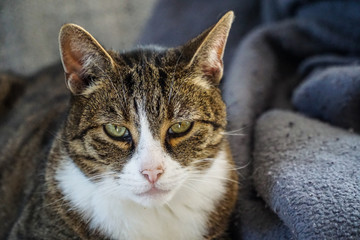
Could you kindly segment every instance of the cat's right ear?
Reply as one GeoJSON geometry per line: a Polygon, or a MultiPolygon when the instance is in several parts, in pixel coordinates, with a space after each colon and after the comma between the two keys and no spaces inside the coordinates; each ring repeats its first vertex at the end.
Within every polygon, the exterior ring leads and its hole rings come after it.
{"type": "Polygon", "coordinates": [[[89,74],[91,69],[95,67],[100,71],[104,71],[110,68],[114,69],[114,62],[110,55],[106,51],[86,30],[79,26],[74,24],[65,24],[61,29],[59,35],[59,44],[61,59],[65,73],[67,86],[73,94],[78,95],[83,93],[93,83],[89,74]]]}
{"type": "Polygon", "coordinates": [[[223,59],[224,51],[227,40],[232,23],[234,19],[234,13],[231,11],[229,11],[213,26],[209,28],[195,38],[191,40],[183,46],[183,53],[185,57],[191,56],[191,59],[188,64],[188,67],[194,67],[193,71],[197,71],[209,82],[213,84],[218,85],[222,77],[223,73],[223,59]]]}

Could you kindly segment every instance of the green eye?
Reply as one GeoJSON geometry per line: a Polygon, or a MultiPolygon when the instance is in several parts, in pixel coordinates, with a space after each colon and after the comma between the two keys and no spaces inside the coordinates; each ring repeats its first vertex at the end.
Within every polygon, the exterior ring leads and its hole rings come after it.
{"type": "Polygon", "coordinates": [[[129,132],[127,128],[123,126],[120,126],[111,124],[107,124],[103,126],[105,131],[110,137],[118,139],[120,138],[124,138],[129,136],[129,132]]]}
{"type": "Polygon", "coordinates": [[[179,122],[172,125],[169,129],[169,133],[172,134],[180,134],[184,133],[188,131],[192,125],[192,123],[188,121],[182,121],[184,122],[179,122]]]}

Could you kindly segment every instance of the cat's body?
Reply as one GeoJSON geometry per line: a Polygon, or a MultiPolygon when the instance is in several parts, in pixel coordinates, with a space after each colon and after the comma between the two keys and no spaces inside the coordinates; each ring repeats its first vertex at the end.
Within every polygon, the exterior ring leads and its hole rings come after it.
{"type": "MultiPolygon", "coordinates": [[[[65,25],[60,34],[60,46],[67,85],[72,95],[66,119],[55,137],[51,147],[45,147],[48,138],[39,139],[42,152],[34,161],[41,175],[27,187],[34,190],[21,199],[24,206],[11,230],[10,238],[53,239],[209,239],[225,237],[230,215],[235,203],[237,192],[237,177],[228,144],[224,134],[226,126],[226,113],[218,85],[222,75],[222,57],[233,14],[228,12],[216,25],[182,47],[171,49],[164,49],[156,47],[141,48],[121,54],[111,51],[106,51],[85,31],[76,25],[65,25]]],[[[59,106],[54,116],[60,116],[65,110],[62,90],[57,101],[59,106]]],[[[49,127],[58,125],[62,120],[52,117],[45,129],[49,132],[49,127]]]]}

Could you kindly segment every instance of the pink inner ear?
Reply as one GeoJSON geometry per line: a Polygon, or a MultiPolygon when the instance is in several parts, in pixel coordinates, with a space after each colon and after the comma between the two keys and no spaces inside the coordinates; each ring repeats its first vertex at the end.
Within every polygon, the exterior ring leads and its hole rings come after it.
{"type": "Polygon", "coordinates": [[[223,74],[223,56],[224,50],[229,32],[234,16],[233,12],[231,11],[222,17],[217,24],[205,31],[197,37],[189,42],[189,45],[185,45],[185,47],[190,46],[190,50],[196,48],[196,51],[191,59],[190,64],[195,66],[201,74],[202,73],[205,77],[210,77],[211,82],[215,83],[215,84],[219,83],[223,74]]]}
{"type": "Polygon", "coordinates": [[[207,76],[214,77],[216,78],[221,77],[223,66],[222,56],[223,52],[223,45],[219,44],[216,44],[210,51],[208,54],[207,59],[204,60],[202,65],[201,66],[203,73],[207,76]]]}
{"type": "Polygon", "coordinates": [[[215,42],[210,42],[210,44],[208,52],[205,58],[202,62],[201,67],[202,71],[204,75],[217,78],[221,78],[222,74],[223,66],[223,62],[222,60],[225,42],[225,40],[221,38],[220,38],[213,41],[215,42]]]}
{"type": "Polygon", "coordinates": [[[79,59],[72,58],[74,57],[67,53],[66,52],[63,56],[64,65],[65,69],[64,69],[66,73],[72,74],[75,73],[80,73],[82,69],[82,66],[78,60],[79,59]]]}
{"type": "Polygon", "coordinates": [[[62,51],[63,49],[63,57],[64,69],[66,73],[71,74],[75,74],[73,73],[79,74],[81,71],[83,67],[81,63],[81,59],[83,58],[83,54],[79,51],[74,50],[71,45],[70,41],[67,41],[63,46],[62,51]]]}
{"type": "MultiPolygon", "coordinates": [[[[211,77],[218,77],[222,72],[222,63],[218,63],[216,64],[209,65],[203,64],[201,68],[204,75],[211,77]],[[216,65],[218,66],[215,66],[216,65]]],[[[220,61],[222,62],[221,59],[220,61]]]]}
{"type": "Polygon", "coordinates": [[[74,42],[71,42],[71,39],[67,40],[62,46],[62,58],[63,62],[64,70],[66,74],[66,82],[68,87],[72,92],[76,94],[80,93],[83,89],[85,85],[81,76],[84,67],[82,62],[84,57],[84,54],[76,48],[76,43],[74,48],[74,42]]]}

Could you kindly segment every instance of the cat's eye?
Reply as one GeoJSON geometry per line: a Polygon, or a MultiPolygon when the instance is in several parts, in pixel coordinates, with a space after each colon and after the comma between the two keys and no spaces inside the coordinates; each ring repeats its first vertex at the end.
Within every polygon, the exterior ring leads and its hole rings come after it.
{"type": "Polygon", "coordinates": [[[126,140],[130,135],[130,134],[127,128],[126,127],[112,124],[105,124],[104,126],[104,130],[108,136],[117,140],[121,140],[122,139],[126,140]]]}
{"type": "Polygon", "coordinates": [[[192,122],[187,121],[184,121],[173,124],[169,129],[169,133],[175,135],[181,135],[186,133],[190,130],[192,126],[192,122]]]}

